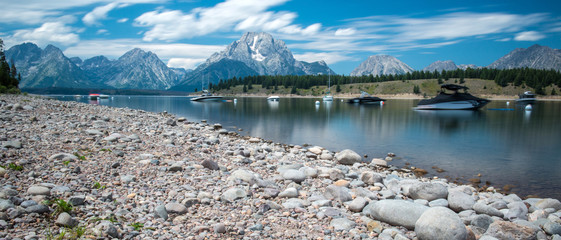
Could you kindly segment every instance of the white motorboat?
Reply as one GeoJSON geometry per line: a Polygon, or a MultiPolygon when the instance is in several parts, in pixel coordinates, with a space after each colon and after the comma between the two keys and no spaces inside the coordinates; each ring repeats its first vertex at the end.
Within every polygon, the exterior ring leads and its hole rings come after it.
{"type": "Polygon", "coordinates": [[[278,102],[280,99],[280,97],[278,96],[271,96],[266,99],[269,101],[274,101],[278,102]]]}
{"type": "Polygon", "coordinates": [[[519,94],[519,98],[515,100],[517,102],[515,103],[524,104],[530,104],[534,103],[537,99],[536,98],[536,94],[534,94],[529,91],[525,91],[523,94],[519,94]]]}
{"type": "Polygon", "coordinates": [[[472,95],[466,92],[468,87],[452,84],[442,84],[441,87],[441,91],[436,97],[429,99],[421,100],[418,104],[418,106],[414,109],[419,110],[476,110],[486,105],[490,100],[479,98],[472,95]],[[445,93],[444,89],[454,91],[454,93],[445,93]],[[463,93],[458,92],[458,90],[464,90],[463,93]]]}
{"type": "Polygon", "coordinates": [[[198,102],[205,101],[218,101],[222,99],[224,97],[220,96],[217,96],[213,95],[209,92],[207,90],[203,90],[203,91],[201,95],[202,96],[191,98],[191,101],[200,101],[198,102]]]}
{"type": "Polygon", "coordinates": [[[366,92],[362,91],[360,97],[356,98],[349,99],[347,102],[348,103],[367,104],[381,104],[379,103],[387,100],[383,99],[382,99],[378,97],[372,96],[366,92]]]}

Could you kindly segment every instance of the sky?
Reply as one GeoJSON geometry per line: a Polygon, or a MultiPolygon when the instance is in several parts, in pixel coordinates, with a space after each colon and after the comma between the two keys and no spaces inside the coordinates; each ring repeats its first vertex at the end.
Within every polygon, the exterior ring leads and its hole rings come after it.
{"type": "Polygon", "coordinates": [[[516,48],[525,48],[537,44],[557,49],[561,49],[561,1],[551,0],[517,1],[494,1],[490,0],[456,1],[407,0],[395,1],[351,0],[167,0],[49,0],[34,0],[16,1],[0,0],[2,7],[0,18],[0,36],[3,40],[6,48],[25,42],[32,42],[43,48],[50,44],[62,49],[66,56],[85,59],[102,54],[110,59],[116,59],[133,48],[139,48],[156,53],[169,67],[195,68],[214,53],[224,50],[227,45],[240,38],[246,32],[266,32],[285,42],[297,60],[310,62],[324,60],[336,73],[347,75],[371,55],[386,54],[394,56],[418,71],[435,61],[451,60],[458,64],[473,64],[485,67],[516,48]]]}

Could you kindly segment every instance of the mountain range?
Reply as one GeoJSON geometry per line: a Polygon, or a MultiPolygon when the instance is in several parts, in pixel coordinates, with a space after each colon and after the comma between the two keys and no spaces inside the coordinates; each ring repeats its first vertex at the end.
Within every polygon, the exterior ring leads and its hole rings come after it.
{"type": "Polygon", "coordinates": [[[236,77],[242,77],[254,75],[301,75],[336,74],[327,65],[324,61],[313,62],[311,63],[296,60],[291,52],[283,41],[274,39],[269,33],[260,33],[248,32],[243,35],[240,40],[232,42],[225,50],[212,54],[206,61],[200,65],[191,73],[186,76],[185,80],[170,90],[185,90],[189,91],[199,87],[207,80],[214,83],[218,82],[220,79],[224,80],[236,77]]]}
{"type": "MultiPolygon", "coordinates": [[[[77,57],[67,58],[58,47],[49,44],[44,50],[32,43],[25,43],[11,47],[5,52],[7,60],[13,60],[22,77],[19,88],[95,88],[118,89],[137,89],[191,91],[209,83],[218,83],[219,80],[256,75],[302,75],[335,74],[323,60],[311,63],[296,60],[284,41],[275,39],[269,34],[248,32],[238,40],[231,43],[225,50],[215,53],[193,70],[167,67],[154,53],[137,48],[131,50],[115,60],[110,60],[103,56],[98,56],[83,60],[77,57]]],[[[492,63],[488,68],[506,69],[527,67],[532,68],[561,70],[561,50],[538,45],[534,45],[526,49],[518,48],[492,63]]],[[[351,76],[402,74],[415,70],[391,55],[373,55],[363,62],[351,72],[351,76]]],[[[426,71],[435,71],[475,68],[480,68],[474,65],[457,65],[451,60],[437,61],[421,70],[426,71]]]]}

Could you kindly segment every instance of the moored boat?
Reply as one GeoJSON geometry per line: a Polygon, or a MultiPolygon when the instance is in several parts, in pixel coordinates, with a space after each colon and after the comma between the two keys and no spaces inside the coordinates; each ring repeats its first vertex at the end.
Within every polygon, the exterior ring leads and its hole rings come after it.
{"type": "Polygon", "coordinates": [[[418,106],[414,109],[419,110],[476,110],[486,105],[491,100],[476,97],[468,93],[467,92],[468,87],[452,84],[442,84],[440,93],[436,97],[429,99],[421,100],[418,104],[418,106]],[[452,93],[447,93],[443,90],[446,89],[454,92],[452,93]],[[465,92],[457,92],[462,89],[465,92]]]}
{"type": "Polygon", "coordinates": [[[387,101],[384,99],[380,99],[382,98],[372,96],[366,92],[362,91],[360,97],[356,98],[349,99],[347,102],[348,103],[367,104],[379,104],[380,102],[387,101]]]}
{"type": "Polygon", "coordinates": [[[530,104],[534,103],[537,99],[536,98],[536,94],[531,93],[531,91],[526,91],[522,94],[518,94],[519,98],[515,100],[517,102],[515,103],[524,104],[530,104]]]}
{"type": "Polygon", "coordinates": [[[280,99],[280,97],[278,96],[271,96],[266,99],[269,101],[274,101],[278,102],[280,99]]]}
{"type": "Polygon", "coordinates": [[[217,101],[222,99],[224,97],[220,96],[216,96],[206,90],[203,90],[201,96],[197,97],[191,98],[191,101],[217,101]]]}

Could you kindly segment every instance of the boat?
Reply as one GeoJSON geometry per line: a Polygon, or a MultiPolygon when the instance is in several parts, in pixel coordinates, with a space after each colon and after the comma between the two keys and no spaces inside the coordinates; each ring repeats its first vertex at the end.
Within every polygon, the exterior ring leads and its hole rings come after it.
{"type": "Polygon", "coordinates": [[[367,104],[378,104],[381,102],[385,101],[387,100],[376,97],[372,96],[366,92],[362,91],[360,97],[356,98],[349,99],[347,102],[348,103],[367,104]]]}
{"type": "Polygon", "coordinates": [[[515,100],[517,102],[515,103],[524,104],[530,104],[534,103],[537,99],[536,98],[536,94],[534,94],[529,91],[526,91],[522,94],[518,94],[519,98],[515,100]]]}
{"type": "Polygon", "coordinates": [[[468,87],[452,84],[442,84],[440,93],[436,97],[429,99],[425,99],[420,101],[415,109],[418,110],[475,110],[479,109],[491,101],[490,100],[479,98],[467,93],[468,87]],[[447,93],[443,90],[446,89],[454,92],[452,93],[447,93]],[[463,92],[458,92],[459,90],[463,90],[463,92]]]}
{"type": "Polygon", "coordinates": [[[108,99],[109,97],[109,95],[101,94],[89,94],[89,99],[92,100],[104,99],[108,99]]]}
{"type": "Polygon", "coordinates": [[[218,101],[222,99],[224,97],[220,96],[216,96],[206,90],[203,90],[201,96],[197,97],[191,98],[191,101],[196,101],[200,102],[205,101],[218,101]]]}
{"type": "Polygon", "coordinates": [[[278,96],[271,96],[266,99],[269,101],[274,101],[278,102],[280,99],[280,97],[278,96]]]}
{"type": "Polygon", "coordinates": [[[330,90],[330,75],[327,76],[329,76],[328,79],[328,91],[327,91],[325,96],[323,96],[323,100],[324,102],[329,101],[333,101],[333,96],[329,94],[331,93],[330,90]]]}
{"type": "Polygon", "coordinates": [[[201,85],[202,93],[199,97],[195,97],[191,98],[191,101],[201,102],[206,101],[218,101],[222,99],[224,97],[220,96],[216,96],[209,92],[208,90],[204,89],[204,77],[202,81],[201,80],[201,85]]]}

